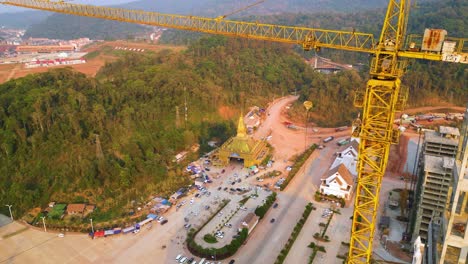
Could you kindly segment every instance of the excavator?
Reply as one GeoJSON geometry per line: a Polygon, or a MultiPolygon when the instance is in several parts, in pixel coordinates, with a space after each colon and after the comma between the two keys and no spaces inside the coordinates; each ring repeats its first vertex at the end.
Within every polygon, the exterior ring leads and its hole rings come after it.
{"type": "Polygon", "coordinates": [[[393,126],[395,113],[403,110],[409,92],[401,86],[401,79],[407,68],[409,60],[415,59],[468,64],[468,50],[465,46],[467,39],[449,37],[444,29],[426,29],[421,42],[412,41],[419,38],[406,37],[406,29],[412,0],[389,0],[382,29],[378,40],[372,34],[353,31],[330,30],[302,27],[288,26],[228,20],[226,15],[213,18],[142,11],[71,3],[63,0],[1,0],[1,4],[72,15],[141,24],[220,35],[300,45],[306,51],[325,48],[361,52],[371,54],[369,79],[364,90],[357,93],[354,102],[355,106],[362,108],[362,117],[354,124],[353,135],[360,138],[359,154],[357,170],[358,174],[347,263],[370,263],[382,180],[387,164],[391,144],[397,144],[401,132],[393,126]]]}

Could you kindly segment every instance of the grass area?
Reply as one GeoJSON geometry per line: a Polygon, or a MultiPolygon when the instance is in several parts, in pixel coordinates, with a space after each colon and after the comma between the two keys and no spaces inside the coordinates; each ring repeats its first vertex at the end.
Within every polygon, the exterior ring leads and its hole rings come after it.
{"type": "Polygon", "coordinates": [[[10,233],[7,234],[2,236],[3,239],[8,239],[6,238],[12,237],[25,231],[28,230],[28,227],[24,227],[14,232],[10,233]]]}
{"type": "Polygon", "coordinates": [[[318,251],[323,252],[325,253],[326,251],[324,246],[319,246],[321,245],[316,244],[313,242],[312,242],[307,246],[313,250],[311,255],[310,255],[308,260],[308,264],[312,264],[317,254],[318,251]]]}
{"type": "Polygon", "coordinates": [[[55,219],[59,219],[63,214],[67,205],[65,204],[56,204],[49,213],[48,216],[50,218],[55,219]]]}
{"type": "Polygon", "coordinates": [[[88,53],[83,57],[87,60],[89,60],[95,58],[100,55],[101,52],[99,50],[95,50],[97,51],[93,51],[88,53]]]}

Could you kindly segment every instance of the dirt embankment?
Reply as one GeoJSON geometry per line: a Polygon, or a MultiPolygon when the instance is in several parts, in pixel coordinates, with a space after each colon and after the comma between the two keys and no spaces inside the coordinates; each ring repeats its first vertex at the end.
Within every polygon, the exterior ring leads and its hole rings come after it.
{"type": "Polygon", "coordinates": [[[404,170],[404,168],[407,158],[407,149],[408,143],[410,139],[410,136],[404,134],[400,136],[399,144],[391,146],[389,156],[387,170],[386,169],[387,174],[398,176],[401,176],[404,170]]]}

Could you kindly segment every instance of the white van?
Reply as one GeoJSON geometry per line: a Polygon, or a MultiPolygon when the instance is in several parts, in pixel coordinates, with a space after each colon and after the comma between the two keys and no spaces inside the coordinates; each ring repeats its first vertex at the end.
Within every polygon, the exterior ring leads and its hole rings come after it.
{"type": "Polygon", "coordinates": [[[175,260],[178,261],[182,258],[182,255],[180,254],[176,256],[175,260]]]}
{"type": "Polygon", "coordinates": [[[187,259],[187,257],[183,257],[183,258],[179,260],[179,263],[185,263],[187,259]]]}
{"type": "Polygon", "coordinates": [[[205,258],[204,258],[200,260],[199,264],[204,264],[205,260],[205,258]]]}

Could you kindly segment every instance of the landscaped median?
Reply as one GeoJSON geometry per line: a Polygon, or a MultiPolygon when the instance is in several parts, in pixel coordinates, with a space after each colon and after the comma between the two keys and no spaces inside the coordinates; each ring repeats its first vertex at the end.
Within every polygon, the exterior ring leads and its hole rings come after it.
{"type": "Polygon", "coordinates": [[[311,212],[311,211],[316,209],[311,202],[305,207],[305,209],[301,218],[296,225],[293,230],[293,231],[283,249],[282,249],[275,262],[275,264],[279,264],[283,263],[287,256],[294,243],[303,227],[311,212]]]}
{"type": "Polygon", "coordinates": [[[317,146],[318,145],[314,144],[313,145],[300,155],[296,157],[295,162],[290,171],[286,179],[283,183],[280,188],[280,190],[284,190],[287,186],[289,183],[299,171],[300,169],[304,164],[316,148],[317,146]]]}
{"type": "Polygon", "coordinates": [[[268,196],[265,201],[263,205],[256,208],[255,213],[261,220],[275,201],[276,199],[276,192],[274,192],[268,196]]]}
{"type": "Polygon", "coordinates": [[[192,231],[192,230],[188,233],[187,240],[187,246],[190,252],[194,255],[203,258],[211,259],[214,255],[218,261],[219,260],[227,258],[235,254],[240,247],[245,241],[248,235],[248,228],[243,228],[238,237],[234,238],[231,243],[220,248],[205,248],[199,245],[195,241],[195,237],[201,229],[197,231],[192,231]]]}
{"type": "MultiPolygon", "coordinates": [[[[238,237],[234,238],[231,243],[220,248],[206,248],[196,243],[195,238],[202,229],[207,224],[229,203],[229,200],[223,200],[223,202],[215,213],[197,230],[191,229],[188,233],[186,241],[188,250],[194,255],[203,258],[211,259],[214,255],[218,259],[224,259],[234,255],[247,238],[248,234],[248,229],[244,228],[240,232],[238,237]]],[[[216,243],[216,238],[210,234],[206,234],[203,239],[208,243],[216,243]]]]}

